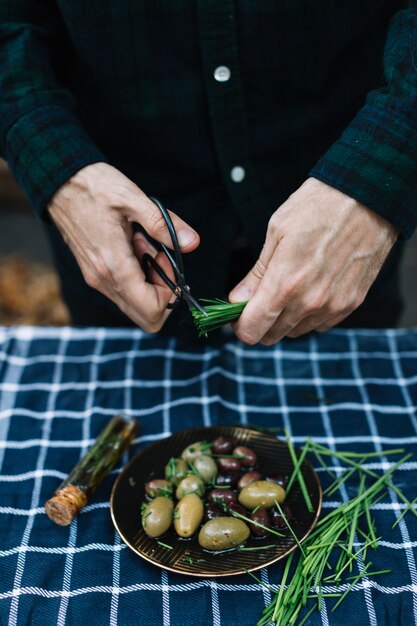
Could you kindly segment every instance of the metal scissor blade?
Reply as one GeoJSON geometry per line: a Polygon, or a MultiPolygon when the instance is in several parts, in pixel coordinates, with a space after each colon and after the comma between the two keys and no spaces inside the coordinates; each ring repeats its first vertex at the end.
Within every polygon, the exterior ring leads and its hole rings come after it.
{"type": "Polygon", "coordinates": [[[195,308],[206,317],[208,317],[208,314],[200,304],[191,294],[188,286],[184,286],[182,287],[181,288],[181,294],[190,309],[195,308]]]}

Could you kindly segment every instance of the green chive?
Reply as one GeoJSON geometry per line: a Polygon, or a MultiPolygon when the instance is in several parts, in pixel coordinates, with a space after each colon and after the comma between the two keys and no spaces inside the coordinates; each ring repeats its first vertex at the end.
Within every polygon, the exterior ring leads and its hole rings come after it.
{"type": "Polygon", "coordinates": [[[297,479],[300,485],[301,490],[309,512],[313,512],[314,510],[302,473],[299,466],[297,464],[297,459],[295,451],[292,443],[290,437],[288,430],[286,429],[285,431],[288,448],[294,465],[294,469],[297,474],[297,479]]]}
{"type": "Polygon", "coordinates": [[[257,551],[264,550],[277,547],[274,545],[276,544],[270,544],[270,545],[254,547],[249,547],[239,546],[238,549],[240,551],[257,551]]]}
{"type": "Polygon", "coordinates": [[[198,336],[202,337],[207,335],[207,333],[219,328],[239,318],[247,302],[232,303],[220,300],[208,300],[200,300],[201,303],[205,303],[203,306],[205,314],[195,308],[190,309],[198,332],[198,336]]]}

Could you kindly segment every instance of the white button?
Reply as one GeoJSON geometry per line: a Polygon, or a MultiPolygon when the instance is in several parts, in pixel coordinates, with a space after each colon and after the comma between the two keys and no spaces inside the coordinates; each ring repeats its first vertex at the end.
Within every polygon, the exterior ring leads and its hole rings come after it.
{"type": "Polygon", "coordinates": [[[240,166],[236,166],[234,167],[233,167],[230,173],[230,174],[232,181],[238,183],[243,181],[245,177],[246,173],[244,168],[240,166]]]}
{"type": "Polygon", "coordinates": [[[231,73],[230,69],[226,66],[220,66],[215,69],[214,73],[214,77],[216,81],[221,82],[225,82],[229,80],[231,75],[231,73]]]}

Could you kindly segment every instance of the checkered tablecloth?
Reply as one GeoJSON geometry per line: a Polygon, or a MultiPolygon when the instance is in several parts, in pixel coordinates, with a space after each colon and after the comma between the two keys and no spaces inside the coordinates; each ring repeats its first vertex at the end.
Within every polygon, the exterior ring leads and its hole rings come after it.
{"type": "MultiPolygon", "coordinates": [[[[334,331],[324,335],[285,342],[273,348],[244,346],[236,341],[220,347],[191,346],[129,330],[85,329],[39,329],[22,327],[0,330],[0,626],[104,625],[137,626],[254,626],[272,592],[245,575],[219,579],[195,579],[168,573],[139,558],[122,543],[112,525],[109,513],[109,493],[118,469],[114,471],[70,527],[55,527],[44,514],[43,504],[91,444],[107,420],[118,411],[138,417],[142,432],[129,453],[129,457],[148,444],[186,427],[237,423],[288,427],[297,445],[309,436],[334,449],[377,450],[396,447],[414,452],[417,444],[417,331],[334,331]]],[[[322,612],[311,615],[307,625],[411,626],[417,623],[417,518],[408,513],[393,531],[391,527],[405,507],[392,492],[373,508],[379,534],[383,536],[379,548],[372,553],[373,569],[392,569],[392,573],[372,579],[363,578],[335,612],[331,611],[334,599],[325,600],[322,612]]],[[[398,471],[395,480],[411,501],[416,495],[416,456],[398,471]]],[[[279,563],[261,572],[261,580],[274,588],[280,581],[283,565],[279,563]]],[[[326,513],[348,496],[346,489],[323,504],[326,513]]],[[[382,454],[370,466],[380,473],[393,461],[382,454]]]]}

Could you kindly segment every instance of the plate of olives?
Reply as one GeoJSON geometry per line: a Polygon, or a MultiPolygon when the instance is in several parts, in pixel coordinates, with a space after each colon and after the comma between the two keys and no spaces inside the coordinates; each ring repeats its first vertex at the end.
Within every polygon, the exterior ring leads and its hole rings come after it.
{"type": "Polygon", "coordinates": [[[237,426],[214,426],[180,431],[167,438],[147,446],[128,463],[116,480],[111,495],[111,516],[116,529],[125,543],[138,555],[157,566],[182,574],[201,577],[230,576],[262,568],[286,556],[306,538],[316,523],[321,510],[322,492],[318,477],[308,460],[304,459],[300,468],[312,505],[309,510],[298,481],[294,481],[287,495],[286,489],[294,467],[288,445],[271,434],[237,426]]]}

